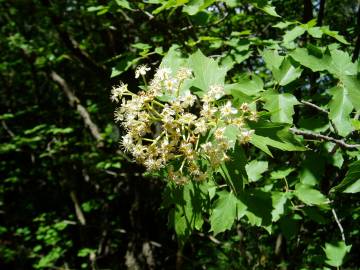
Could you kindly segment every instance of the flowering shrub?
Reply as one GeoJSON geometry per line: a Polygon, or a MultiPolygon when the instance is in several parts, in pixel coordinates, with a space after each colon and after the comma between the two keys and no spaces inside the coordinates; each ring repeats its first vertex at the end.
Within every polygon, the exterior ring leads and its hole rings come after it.
{"type": "Polygon", "coordinates": [[[128,86],[123,83],[112,89],[112,101],[121,102],[121,106],[115,111],[115,119],[120,122],[127,132],[122,139],[122,145],[124,149],[132,154],[136,161],[145,165],[148,171],[155,171],[166,167],[169,179],[179,184],[186,183],[189,179],[198,180],[205,180],[224,162],[229,159],[227,153],[237,141],[242,144],[249,142],[254,131],[247,126],[247,121],[257,121],[257,112],[250,109],[247,103],[238,104],[234,105],[221,84],[210,85],[206,94],[194,94],[186,87],[188,82],[193,78],[192,70],[186,67],[179,67],[176,71],[166,67],[159,67],[148,85],[145,76],[150,69],[146,66],[138,66],[135,77],[142,76],[145,84],[144,90],[136,94],[128,90],[128,86]],[[236,137],[232,138],[229,134],[235,131],[236,137]]]}
{"type": "MultiPolygon", "coordinates": [[[[332,170],[342,168],[344,151],[355,158],[359,146],[356,134],[360,106],[357,64],[351,62],[349,55],[336,46],[299,48],[294,45],[294,40],[306,31],[315,39],[324,34],[343,42],[338,33],[315,27],[313,23],[301,24],[286,32],[282,42],[270,40],[260,42],[249,38],[244,54],[238,55],[233,51],[214,57],[205,57],[199,50],[185,58],[174,44],[166,54],[151,81],[146,80],[151,69],[143,64],[135,70],[135,78],[143,78],[139,91],[129,90],[127,85],[122,83],[112,89],[112,99],[121,105],[115,112],[115,118],[122,126],[126,133],[122,139],[122,147],[151,172],[155,172],[167,180],[163,198],[165,208],[169,209],[169,225],[174,227],[179,241],[182,246],[195,230],[201,231],[207,228],[216,235],[232,228],[235,222],[243,226],[259,226],[270,233],[280,230],[287,238],[287,227],[295,228],[299,219],[314,218],[314,212],[319,216],[330,212],[337,219],[333,202],[337,192],[352,193],[359,192],[357,169],[360,161],[351,163],[345,178],[340,182],[336,173],[324,189],[320,184],[320,179],[330,177],[325,174],[324,163],[332,170]],[[236,66],[246,60],[253,66],[252,70],[243,75],[236,66]],[[308,75],[322,72],[319,80],[309,83],[308,75]],[[322,115],[314,117],[309,109],[315,110],[322,115]]],[[[335,245],[326,243],[324,248],[327,258],[333,258],[333,249],[341,251],[341,258],[338,262],[328,261],[328,265],[339,266],[351,246],[346,244],[344,233],[335,245]]],[[[336,225],[341,229],[341,224],[336,220],[336,225]]]]}

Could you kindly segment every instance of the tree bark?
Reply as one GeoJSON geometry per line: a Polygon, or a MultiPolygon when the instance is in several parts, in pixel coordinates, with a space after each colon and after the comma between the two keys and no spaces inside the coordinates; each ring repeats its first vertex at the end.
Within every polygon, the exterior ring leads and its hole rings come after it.
{"type": "Polygon", "coordinates": [[[358,59],[360,50],[360,3],[358,7],[357,18],[357,25],[356,29],[357,35],[357,39],[356,41],[354,50],[352,60],[354,62],[358,59]]]}
{"type": "Polygon", "coordinates": [[[89,113],[83,105],[82,106],[79,100],[75,95],[65,80],[58,74],[54,71],[52,71],[50,75],[53,81],[60,85],[67,97],[71,106],[75,107],[78,113],[79,113],[83,120],[85,125],[90,131],[93,137],[101,144],[102,144],[103,139],[100,132],[98,127],[92,120],[89,113]]]}
{"type": "Polygon", "coordinates": [[[303,19],[303,23],[305,23],[313,19],[313,8],[312,1],[310,0],[304,0],[304,8],[303,19]]]}
{"type": "Polygon", "coordinates": [[[320,0],[319,9],[317,21],[317,25],[320,26],[322,26],[323,21],[324,17],[325,9],[325,0],[320,0]]]}

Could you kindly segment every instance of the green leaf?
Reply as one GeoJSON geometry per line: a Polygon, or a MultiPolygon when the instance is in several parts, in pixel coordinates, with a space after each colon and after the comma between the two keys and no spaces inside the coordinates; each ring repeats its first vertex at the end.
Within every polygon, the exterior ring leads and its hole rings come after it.
{"type": "Polygon", "coordinates": [[[210,86],[218,84],[224,85],[226,73],[227,73],[227,69],[219,67],[217,62],[210,58],[204,56],[199,49],[196,53],[192,54],[189,58],[189,67],[193,70],[195,77],[193,80],[191,85],[203,91],[203,92],[207,92],[210,86]]]}
{"type": "Polygon", "coordinates": [[[218,198],[214,204],[214,207],[210,219],[211,231],[213,231],[215,235],[226,230],[230,230],[235,220],[240,218],[244,215],[246,210],[246,206],[239,200],[236,197],[232,192],[222,191],[218,193],[218,198]]]}
{"type": "Polygon", "coordinates": [[[287,240],[290,240],[297,236],[299,232],[300,224],[300,220],[303,218],[298,214],[292,214],[290,215],[282,216],[279,222],[280,227],[282,232],[287,240]]]}
{"type": "Polygon", "coordinates": [[[274,6],[272,6],[270,1],[262,0],[254,0],[253,3],[255,7],[259,9],[272,16],[277,17],[282,17],[277,14],[277,13],[274,6]]]}
{"type": "Polygon", "coordinates": [[[328,55],[323,55],[320,57],[311,52],[309,49],[301,48],[297,48],[289,54],[291,57],[302,65],[306,67],[311,69],[313,71],[322,71],[327,69],[330,64],[332,58],[328,55]]]}
{"type": "Polygon", "coordinates": [[[308,205],[319,205],[324,204],[328,202],[328,199],[319,191],[311,187],[311,186],[300,183],[296,185],[294,194],[297,198],[303,202],[308,205]]]}
{"type": "Polygon", "coordinates": [[[264,84],[262,80],[259,76],[255,75],[245,75],[240,78],[237,83],[232,85],[231,92],[234,96],[236,96],[236,92],[239,91],[249,96],[254,95],[263,90],[264,84]]]}
{"type": "Polygon", "coordinates": [[[120,58],[120,59],[116,66],[112,68],[111,78],[115,77],[119,75],[128,70],[131,66],[136,64],[141,58],[137,57],[133,54],[130,54],[130,53],[120,58]]]}
{"type": "Polygon", "coordinates": [[[344,44],[349,44],[343,36],[338,34],[338,31],[333,31],[329,29],[329,26],[322,26],[321,29],[324,34],[330,36],[334,38],[340,42],[344,44]]]}
{"type": "Polygon", "coordinates": [[[358,131],[359,129],[360,131],[360,120],[354,119],[351,120],[352,124],[352,127],[353,125],[354,129],[358,131]]]}
{"type": "Polygon", "coordinates": [[[202,216],[204,206],[208,201],[208,187],[203,183],[196,183],[190,182],[183,186],[175,186],[170,183],[165,191],[164,196],[164,205],[167,207],[172,207],[169,216],[169,220],[170,224],[174,226],[177,236],[182,244],[190,235],[192,231],[196,229],[200,230],[204,222],[202,216]]]}
{"type": "Polygon", "coordinates": [[[360,110],[360,83],[359,79],[355,76],[345,76],[341,78],[341,80],[347,90],[349,98],[353,105],[356,110],[360,110]]]}
{"type": "Polygon", "coordinates": [[[160,66],[162,69],[163,67],[170,68],[174,74],[176,72],[180,67],[185,66],[186,66],[187,62],[185,58],[183,58],[179,46],[175,44],[176,45],[172,45],[166,54],[163,58],[161,63],[160,66]]]}
{"type": "Polygon", "coordinates": [[[302,70],[300,67],[294,67],[291,62],[289,58],[286,58],[282,63],[279,68],[280,69],[274,69],[272,70],[275,80],[282,86],[284,86],[290,83],[300,77],[302,70]]]}
{"type": "Polygon", "coordinates": [[[300,104],[297,100],[293,95],[288,93],[282,94],[278,94],[275,92],[270,91],[272,92],[266,92],[263,96],[265,101],[264,108],[270,112],[271,114],[271,120],[274,122],[281,122],[293,124],[293,120],[292,117],[295,112],[294,111],[294,106],[300,104]]]}
{"type": "Polygon", "coordinates": [[[274,6],[267,5],[261,8],[259,8],[268,14],[275,17],[281,17],[276,11],[274,6]]]}
{"type": "Polygon", "coordinates": [[[248,222],[252,225],[265,227],[269,232],[269,228],[271,224],[272,218],[272,200],[270,192],[265,192],[258,189],[253,190],[249,190],[240,195],[241,200],[247,207],[246,214],[245,214],[248,219],[248,222]]]}
{"type": "Polygon", "coordinates": [[[255,134],[252,135],[251,144],[252,144],[271,156],[272,156],[268,146],[274,147],[284,151],[303,151],[307,149],[302,146],[300,142],[296,140],[293,134],[289,130],[289,125],[281,123],[273,123],[265,121],[260,120],[255,123],[253,122],[249,123],[250,128],[255,129],[255,134]]]}
{"type": "Polygon", "coordinates": [[[281,29],[285,29],[286,28],[290,25],[292,25],[296,23],[294,22],[284,21],[286,22],[280,22],[272,26],[272,27],[281,29]]]}
{"type": "Polygon", "coordinates": [[[346,52],[336,49],[330,51],[332,61],[331,62],[330,66],[328,67],[328,71],[334,75],[340,78],[340,79],[348,75],[356,75],[357,73],[357,64],[352,62],[350,55],[346,52]]]}
{"type": "Polygon", "coordinates": [[[130,7],[130,3],[126,0],[115,0],[116,4],[119,6],[129,10],[134,10],[130,7]]]}
{"type": "Polygon", "coordinates": [[[240,133],[240,131],[238,127],[234,125],[227,125],[224,132],[224,137],[227,139],[231,149],[233,149],[235,146],[237,139],[237,138],[240,133]]]}
{"type": "Polygon", "coordinates": [[[268,169],[268,163],[267,161],[263,161],[253,160],[245,166],[248,177],[250,182],[254,182],[260,179],[263,173],[267,171],[268,169]]]}
{"type": "Polygon", "coordinates": [[[165,10],[169,9],[173,9],[183,5],[183,4],[187,2],[187,0],[180,1],[178,0],[169,0],[167,1],[152,1],[152,3],[161,4],[162,4],[161,6],[156,9],[151,13],[156,14],[157,14],[165,10]]]}
{"type": "Polygon", "coordinates": [[[152,46],[148,44],[139,42],[139,43],[132,44],[131,47],[141,50],[147,50],[151,49],[152,46]]]}
{"type": "Polygon", "coordinates": [[[248,95],[241,91],[244,89],[237,84],[235,83],[233,84],[226,84],[224,88],[226,94],[231,95],[232,95],[237,102],[240,102],[240,104],[245,103],[250,103],[253,101],[253,97],[248,95]]]}
{"type": "Polygon", "coordinates": [[[269,70],[273,72],[274,69],[279,69],[284,59],[284,56],[281,56],[279,55],[277,50],[267,50],[267,49],[263,51],[262,50],[261,54],[266,64],[266,66],[269,70]]]}
{"type": "Polygon", "coordinates": [[[309,28],[307,31],[309,34],[310,35],[315,38],[321,38],[323,34],[323,32],[320,27],[311,27],[313,28],[309,28]]]}
{"type": "Polygon", "coordinates": [[[356,162],[351,163],[349,169],[341,183],[332,189],[331,191],[341,191],[345,193],[355,193],[360,192],[360,161],[356,161],[356,162]]]}
{"type": "Polygon", "coordinates": [[[305,153],[304,159],[301,164],[301,168],[299,174],[300,182],[303,184],[310,186],[314,186],[320,183],[320,181],[324,174],[325,164],[325,160],[323,156],[322,156],[318,153],[309,151],[305,153]]]}
{"type": "Polygon", "coordinates": [[[329,124],[328,118],[323,115],[317,115],[313,116],[308,116],[310,117],[304,116],[301,118],[300,119],[298,123],[299,127],[305,129],[310,130],[316,132],[324,132],[329,129],[330,125],[329,124]]]}
{"type": "Polygon", "coordinates": [[[271,212],[272,217],[272,221],[275,222],[279,220],[282,214],[283,216],[284,212],[284,206],[287,201],[287,194],[282,192],[272,192],[271,199],[272,197],[272,205],[273,209],[271,212]]]}
{"type": "Polygon", "coordinates": [[[333,244],[327,243],[325,243],[325,247],[323,247],[323,249],[326,255],[326,260],[325,262],[329,265],[335,267],[339,267],[343,264],[343,260],[345,256],[348,252],[350,252],[352,245],[347,246],[344,241],[340,241],[338,242],[333,244]]]}
{"type": "Polygon", "coordinates": [[[330,110],[329,117],[335,125],[337,129],[339,134],[344,137],[348,135],[348,134],[354,130],[350,121],[350,113],[352,112],[353,108],[352,104],[349,98],[347,89],[345,88],[335,87],[327,91],[332,95],[332,99],[328,105],[330,110]]]}
{"type": "Polygon", "coordinates": [[[229,186],[236,195],[240,193],[244,188],[244,187],[247,182],[247,175],[245,167],[247,160],[247,158],[242,147],[238,144],[236,144],[234,150],[228,153],[229,157],[229,161],[221,165],[219,171],[229,186]]]}
{"type": "Polygon", "coordinates": [[[303,27],[299,26],[295,26],[293,29],[286,31],[284,36],[283,37],[283,41],[286,45],[287,44],[293,41],[298,37],[304,34],[306,30],[303,27]]]}
{"type": "Polygon", "coordinates": [[[285,169],[281,169],[274,171],[272,171],[270,175],[271,179],[283,179],[287,177],[291,172],[295,171],[295,169],[293,168],[283,168],[285,169]]]}
{"type": "Polygon", "coordinates": [[[96,251],[96,250],[89,248],[83,248],[79,250],[77,256],[80,257],[86,257],[90,255],[91,253],[95,253],[96,251]]]}
{"type": "MultiPolygon", "coordinates": [[[[188,1],[184,0],[181,2],[190,2],[183,7],[183,12],[184,12],[192,16],[202,11],[208,7],[216,1],[217,0],[198,0],[188,1]]],[[[180,2],[182,1],[177,1],[180,2]]]]}

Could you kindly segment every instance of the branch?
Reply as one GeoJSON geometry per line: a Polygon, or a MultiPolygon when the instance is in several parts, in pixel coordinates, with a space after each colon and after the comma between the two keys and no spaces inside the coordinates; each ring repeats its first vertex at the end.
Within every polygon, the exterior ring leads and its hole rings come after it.
{"type": "Polygon", "coordinates": [[[297,135],[301,135],[305,137],[320,140],[333,142],[336,144],[342,147],[352,149],[356,148],[360,148],[360,144],[349,144],[342,140],[340,140],[324,135],[321,134],[308,131],[304,131],[294,128],[290,128],[289,130],[293,133],[297,135]]]}
{"type": "MultiPolygon", "coordinates": [[[[318,111],[323,113],[329,115],[329,112],[326,110],[312,103],[305,101],[301,101],[301,103],[310,107],[317,110],[318,111]]],[[[337,128],[331,119],[329,119],[331,125],[334,130],[335,133],[338,134],[338,132],[337,128]]]]}
{"type": "Polygon", "coordinates": [[[82,226],[86,225],[86,220],[81,208],[78,202],[77,197],[74,191],[71,191],[70,194],[70,196],[74,204],[76,216],[82,226]]]}
{"type": "Polygon", "coordinates": [[[52,3],[48,0],[41,0],[42,4],[47,8],[47,11],[56,31],[57,31],[60,38],[66,47],[84,66],[92,71],[96,74],[101,74],[99,75],[105,76],[107,72],[105,67],[97,63],[92,59],[88,53],[81,49],[76,41],[72,38],[68,32],[63,30],[61,26],[62,20],[61,22],[61,17],[56,14],[52,11],[52,3]]]}
{"type": "Polygon", "coordinates": [[[346,242],[344,231],[342,226],[337,216],[336,211],[332,208],[331,210],[335,220],[339,228],[341,235],[342,240],[345,242],[346,242]]]}
{"type": "Polygon", "coordinates": [[[306,105],[315,109],[319,111],[328,115],[329,113],[328,111],[312,103],[305,101],[301,101],[302,104],[306,105]]]}
{"type": "Polygon", "coordinates": [[[90,131],[92,135],[97,141],[101,143],[103,139],[100,132],[99,133],[99,129],[97,126],[92,120],[89,113],[84,106],[80,103],[79,99],[75,96],[73,92],[65,80],[58,74],[54,71],[51,71],[50,75],[53,81],[54,81],[59,84],[67,97],[71,106],[75,107],[78,112],[83,119],[85,125],[90,131]]]}
{"type": "Polygon", "coordinates": [[[12,137],[16,136],[15,135],[8,127],[5,121],[3,120],[2,119],[1,123],[6,132],[12,137]]]}

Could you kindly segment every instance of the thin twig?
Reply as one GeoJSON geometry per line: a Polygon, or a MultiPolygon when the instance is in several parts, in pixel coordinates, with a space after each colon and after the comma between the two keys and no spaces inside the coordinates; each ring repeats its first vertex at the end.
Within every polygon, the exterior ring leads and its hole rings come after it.
{"type": "Polygon", "coordinates": [[[53,70],[50,74],[52,80],[59,84],[66,95],[68,99],[71,106],[75,107],[78,113],[79,113],[83,120],[85,125],[89,129],[91,134],[97,141],[101,143],[103,141],[103,137],[102,137],[98,127],[92,120],[89,113],[86,109],[80,102],[80,100],[76,97],[74,93],[66,81],[58,74],[54,71],[53,70]]]}
{"type": "Polygon", "coordinates": [[[200,26],[195,26],[192,24],[191,24],[188,26],[181,28],[180,31],[183,31],[195,28],[199,29],[213,27],[211,26],[216,26],[226,19],[227,18],[229,14],[227,12],[223,17],[216,21],[208,25],[200,26]]]}
{"type": "Polygon", "coordinates": [[[308,131],[304,131],[294,128],[290,128],[289,130],[293,133],[297,135],[301,135],[305,137],[314,139],[328,141],[333,142],[338,145],[344,148],[348,148],[351,149],[356,148],[360,148],[360,144],[349,144],[342,140],[340,140],[333,138],[329,136],[323,135],[321,134],[308,131]]]}
{"type": "Polygon", "coordinates": [[[346,242],[344,231],[342,226],[337,216],[335,209],[332,208],[331,210],[335,220],[339,228],[341,235],[341,237],[344,242],[346,242]]]}
{"type": "Polygon", "coordinates": [[[2,120],[1,123],[6,132],[12,137],[16,136],[15,135],[9,128],[4,120],[2,120]]]}
{"type": "MultiPolygon", "coordinates": [[[[326,110],[312,103],[305,101],[301,101],[301,103],[310,107],[317,110],[318,111],[323,113],[329,115],[329,112],[326,110]]],[[[330,123],[333,128],[335,133],[338,134],[338,131],[335,125],[331,119],[329,119],[330,123]]]]}
{"type": "Polygon", "coordinates": [[[301,101],[302,104],[306,105],[315,109],[319,111],[328,115],[329,113],[328,111],[312,103],[305,101],[301,101]]]}

